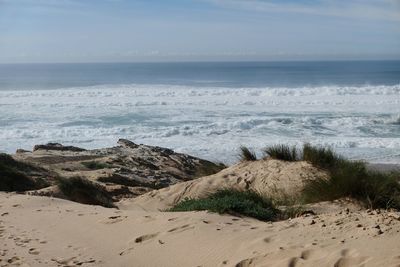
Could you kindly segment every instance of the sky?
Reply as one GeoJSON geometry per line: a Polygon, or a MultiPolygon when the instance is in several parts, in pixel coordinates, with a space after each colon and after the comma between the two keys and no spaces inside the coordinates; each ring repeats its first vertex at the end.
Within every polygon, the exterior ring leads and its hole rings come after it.
{"type": "Polygon", "coordinates": [[[209,61],[252,60],[325,60],[348,59],[400,59],[400,0],[145,0],[0,0],[0,63],[41,62],[132,62],[155,61],[209,61]]]}

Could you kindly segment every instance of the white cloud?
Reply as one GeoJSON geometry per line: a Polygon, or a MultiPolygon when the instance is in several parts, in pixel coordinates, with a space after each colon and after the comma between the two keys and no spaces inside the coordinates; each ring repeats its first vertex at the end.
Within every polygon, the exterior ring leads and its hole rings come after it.
{"type": "Polygon", "coordinates": [[[342,17],[358,19],[370,19],[379,20],[400,21],[400,0],[349,0],[345,1],[339,0],[329,0],[309,1],[301,3],[301,1],[290,1],[290,2],[267,0],[203,0],[219,6],[227,8],[250,10],[262,12],[277,13],[292,13],[316,15],[342,17]]]}

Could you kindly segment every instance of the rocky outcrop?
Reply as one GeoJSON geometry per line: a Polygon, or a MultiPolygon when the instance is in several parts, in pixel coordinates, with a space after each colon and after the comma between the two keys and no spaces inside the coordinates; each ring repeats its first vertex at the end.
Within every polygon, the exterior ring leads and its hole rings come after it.
{"type": "Polygon", "coordinates": [[[63,146],[62,144],[56,143],[47,143],[49,144],[41,145],[35,145],[33,149],[33,151],[40,150],[52,150],[67,151],[71,151],[78,152],[85,151],[85,149],[77,147],[71,146],[63,146]]]}
{"type": "MultiPolygon", "coordinates": [[[[163,188],[180,182],[194,179],[199,177],[216,173],[225,167],[205,160],[181,153],[177,153],[170,149],[160,147],[137,144],[131,141],[124,139],[120,139],[117,146],[109,148],[87,150],[80,148],[53,143],[35,146],[32,152],[17,153],[13,156],[15,159],[39,166],[44,169],[55,173],[60,177],[70,177],[79,176],[100,184],[104,185],[116,199],[128,197],[135,197],[150,190],[163,188]]],[[[49,184],[54,184],[53,179],[49,184]]]]}

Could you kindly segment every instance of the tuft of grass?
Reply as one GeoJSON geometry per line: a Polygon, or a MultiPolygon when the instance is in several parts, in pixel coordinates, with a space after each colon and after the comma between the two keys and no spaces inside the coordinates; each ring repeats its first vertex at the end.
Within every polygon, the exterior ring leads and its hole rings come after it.
{"type": "Polygon", "coordinates": [[[350,197],[363,187],[364,179],[366,175],[366,170],[364,164],[361,162],[353,162],[342,160],[340,164],[332,168],[328,168],[329,176],[328,178],[321,178],[314,180],[307,181],[303,191],[303,196],[307,202],[313,202],[337,199],[343,197],[350,197]]]}
{"type": "Polygon", "coordinates": [[[240,161],[244,162],[245,161],[255,161],[257,160],[257,156],[256,156],[255,152],[244,146],[242,146],[240,147],[240,151],[239,158],[240,156],[240,161]]]}
{"type": "Polygon", "coordinates": [[[334,152],[331,148],[320,147],[316,147],[306,143],[303,147],[302,156],[302,160],[307,161],[314,165],[315,166],[326,169],[330,169],[335,167],[339,165],[343,162],[342,158],[336,154],[334,152]]]}
{"type": "Polygon", "coordinates": [[[269,146],[264,149],[264,153],[268,156],[274,159],[286,161],[295,161],[299,160],[299,156],[297,150],[295,146],[291,147],[287,145],[279,144],[281,145],[275,145],[269,146]]]}
{"type": "Polygon", "coordinates": [[[391,174],[376,172],[368,172],[366,179],[366,183],[360,197],[364,198],[366,204],[370,207],[374,208],[395,209],[400,210],[400,173],[389,173],[391,174]]]}
{"type": "Polygon", "coordinates": [[[280,212],[273,204],[270,200],[253,191],[246,191],[230,190],[226,189],[217,192],[205,198],[199,199],[186,199],[179,203],[168,211],[193,211],[206,210],[222,214],[241,215],[255,218],[264,221],[270,221],[275,220],[280,216],[280,212]]]}
{"type": "Polygon", "coordinates": [[[73,177],[69,178],[60,178],[58,182],[58,186],[62,193],[70,199],[70,200],[84,204],[97,205],[104,206],[102,207],[112,208],[116,207],[113,203],[112,198],[103,186],[99,185],[81,177],[73,177]]]}
{"type": "Polygon", "coordinates": [[[303,197],[306,202],[314,202],[338,199],[344,197],[349,197],[360,201],[370,208],[391,208],[400,209],[400,174],[375,172],[368,171],[364,162],[347,160],[334,153],[331,149],[313,147],[306,144],[303,154],[303,158],[314,165],[326,169],[329,174],[329,178],[321,178],[314,180],[307,181],[303,191],[303,197]]]}
{"type": "Polygon", "coordinates": [[[94,170],[109,168],[113,167],[112,166],[112,165],[106,163],[94,161],[84,161],[86,162],[81,162],[82,165],[89,169],[94,170]]]}
{"type": "Polygon", "coordinates": [[[37,182],[33,179],[27,176],[24,172],[34,171],[36,168],[28,164],[14,160],[10,155],[4,153],[0,153],[0,191],[12,192],[13,191],[24,191],[37,189],[48,186],[44,181],[37,182]]]}

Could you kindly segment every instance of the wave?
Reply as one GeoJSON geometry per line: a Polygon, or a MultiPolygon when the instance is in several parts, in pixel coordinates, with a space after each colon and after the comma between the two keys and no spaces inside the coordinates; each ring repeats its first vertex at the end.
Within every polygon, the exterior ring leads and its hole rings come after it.
{"type": "Polygon", "coordinates": [[[119,84],[115,85],[104,85],[81,87],[74,87],[57,89],[41,90],[12,90],[0,91],[0,98],[8,97],[12,98],[25,97],[97,97],[105,98],[110,97],[154,97],[159,98],[182,97],[228,96],[269,97],[276,96],[333,96],[362,95],[400,95],[400,84],[392,85],[339,86],[300,87],[291,88],[281,87],[236,88],[224,87],[204,87],[172,85],[161,85],[125,84],[119,84]]]}
{"type": "Polygon", "coordinates": [[[235,88],[158,85],[121,84],[46,90],[0,91],[0,150],[12,152],[23,144],[22,148],[29,149],[35,144],[53,141],[89,148],[111,146],[120,138],[127,138],[139,142],[167,147],[213,160],[223,158],[234,159],[237,147],[242,144],[251,146],[259,149],[268,144],[287,142],[300,145],[304,141],[333,146],[350,156],[367,158],[392,157],[400,148],[400,85],[386,86],[362,86],[358,87],[332,86],[287,88],[235,88]]]}

